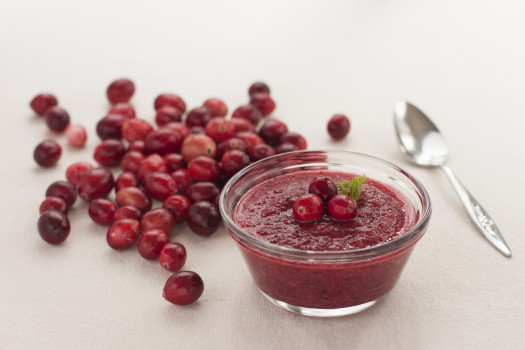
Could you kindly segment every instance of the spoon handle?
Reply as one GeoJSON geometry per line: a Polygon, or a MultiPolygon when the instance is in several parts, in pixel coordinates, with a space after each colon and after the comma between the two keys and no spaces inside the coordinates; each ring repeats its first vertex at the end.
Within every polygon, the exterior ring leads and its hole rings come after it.
{"type": "Polygon", "coordinates": [[[499,251],[506,257],[511,257],[512,254],[510,249],[500,232],[495,223],[485,210],[468,191],[460,181],[452,170],[446,165],[442,164],[440,167],[448,177],[469,215],[472,220],[484,237],[499,251]]]}

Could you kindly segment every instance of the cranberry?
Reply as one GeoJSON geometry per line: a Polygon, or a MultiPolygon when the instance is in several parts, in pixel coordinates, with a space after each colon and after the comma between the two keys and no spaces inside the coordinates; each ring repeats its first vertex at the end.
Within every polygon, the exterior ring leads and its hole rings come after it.
{"type": "Polygon", "coordinates": [[[100,198],[105,198],[111,191],[113,187],[114,183],[114,178],[112,173],[106,168],[102,167],[98,167],[87,171],[78,184],[78,191],[81,198],[85,201],[89,202],[95,199],[100,198]]]}
{"type": "Polygon", "coordinates": [[[123,219],[113,223],[107,232],[107,241],[110,247],[116,250],[122,250],[126,249],[130,247],[134,244],[138,237],[140,232],[140,225],[138,221],[133,219],[123,219]]]}
{"type": "Polygon", "coordinates": [[[56,181],[49,186],[46,191],[45,196],[50,197],[54,196],[62,198],[70,208],[76,200],[77,195],[77,191],[75,187],[70,183],[66,181],[56,181]]]}
{"type": "Polygon", "coordinates": [[[195,203],[191,206],[186,220],[189,227],[193,232],[201,236],[209,236],[215,232],[218,229],[221,219],[218,209],[215,205],[207,201],[201,201],[195,203]]]}
{"type": "Polygon", "coordinates": [[[176,180],[169,174],[161,172],[152,172],[154,173],[147,174],[144,179],[143,185],[146,191],[152,198],[163,201],[170,196],[178,193],[178,188],[176,180]]]}
{"type": "Polygon", "coordinates": [[[199,275],[194,272],[188,271],[179,271],[172,275],[167,281],[163,290],[163,297],[168,301],[176,305],[184,306],[185,305],[191,304],[198,300],[202,294],[204,289],[204,285],[202,280],[199,275]]]}
{"type": "Polygon", "coordinates": [[[172,106],[167,105],[157,109],[155,117],[155,121],[158,126],[162,126],[167,124],[171,122],[179,122],[182,120],[183,112],[176,108],[172,106]]]}
{"type": "Polygon", "coordinates": [[[39,208],[39,213],[41,214],[49,210],[57,210],[67,215],[68,211],[68,206],[66,202],[61,197],[51,196],[52,197],[47,197],[41,204],[39,208]]]}
{"type": "Polygon", "coordinates": [[[54,132],[60,133],[64,131],[69,124],[70,120],[69,114],[63,109],[57,106],[52,106],[45,111],[44,115],[45,121],[50,130],[54,132]]]}
{"type": "Polygon", "coordinates": [[[169,173],[169,167],[165,160],[160,155],[156,154],[152,154],[148,156],[141,162],[138,173],[140,182],[144,182],[146,175],[155,172],[160,172],[169,173]]]}
{"type": "Polygon", "coordinates": [[[182,143],[182,138],[179,133],[172,129],[166,128],[160,128],[149,133],[145,140],[145,151],[147,154],[156,153],[162,155],[174,152],[179,151],[182,143]]]}
{"type": "Polygon", "coordinates": [[[198,156],[190,161],[188,165],[188,170],[191,178],[197,181],[217,181],[220,177],[221,171],[219,163],[214,159],[210,157],[206,156],[198,156]]]}
{"type": "Polygon", "coordinates": [[[145,120],[137,118],[129,119],[123,121],[121,129],[122,137],[130,142],[137,140],[145,140],[148,135],[154,130],[153,126],[145,120]]]}
{"type": "Polygon", "coordinates": [[[205,127],[208,122],[213,118],[211,111],[207,108],[203,106],[197,107],[189,111],[186,117],[185,122],[188,127],[198,126],[205,127]]]}
{"type": "Polygon", "coordinates": [[[161,94],[156,98],[154,102],[154,106],[155,110],[157,110],[162,107],[168,105],[166,106],[171,106],[176,108],[182,112],[184,113],[186,110],[186,105],[183,99],[177,95],[169,93],[164,93],[162,94],[161,94]]]}
{"type": "Polygon", "coordinates": [[[131,142],[130,142],[129,146],[128,151],[136,151],[144,154],[145,152],[145,142],[142,140],[136,140],[131,142]]]}
{"type": "Polygon", "coordinates": [[[338,194],[338,190],[336,184],[329,178],[325,176],[318,176],[311,181],[309,185],[309,193],[319,195],[325,203],[329,201],[332,197],[338,194]]]}
{"type": "Polygon", "coordinates": [[[101,225],[108,226],[112,224],[114,218],[114,214],[117,208],[115,204],[109,200],[104,198],[100,198],[94,200],[89,203],[88,213],[91,219],[96,223],[101,225]]]}
{"type": "Polygon", "coordinates": [[[276,152],[274,148],[269,145],[265,144],[260,144],[253,147],[249,150],[249,152],[250,160],[253,162],[272,156],[276,154],[276,152]]]}
{"type": "Polygon", "coordinates": [[[216,143],[209,136],[196,134],[192,134],[185,138],[181,148],[181,153],[185,161],[188,163],[193,159],[199,156],[215,157],[216,153],[216,143]]]}
{"type": "Polygon", "coordinates": [[[221,193],[220,191],[214,199],[213,203],[218,209],[219,207],[221,193]]]}
{"type": "Polygon", "coordinates": [[[286,132],[286,133],[282,135],[279,141],[280,144],[286,143],[290,143],[294,145],[299,149],[297,150],[305,150],[307,147],[307,143],[305,138],[301,135],[297,133],[293,132],[286,132]]]}
{"type": "Polygon", "coordinates": [[[347,220],[351,219],[355,217],[357,213],[357,204],[354,199],[349,196],[342,194],[337,194],[330,199],[327,204],[327,211],[330,216],[337,220],[347,220]]]}
{"type": "Polygon", "coordinates": [[[227,115],[228,109],[225,103],[221,100],[217,98],[208,98],[203,104],[203,106],[210,110],[210,111],[214,117],[224,117],[227,115]]]}
{"type": "Polygon", "coordinates": [[[161,229],[151,229],[142,233],[137,242],[137,248],[140,255],[145,259],[150,260],[157,259],[162,248],[164,246],[169,242],[169,238],[165,231],[161,229]]]}
{"type": "Polygon", "coordinates": [[[249,88],[249,95],[251,98],[254,94],[259,93],[263,93],[270,94],[270,90],[267,84],[266,84],[262,82],[254,82],[249,88]]]}
{"type": "Polygon", "coordinates": [[[245,144],[248,150],[258,144],[263,144],[265,143],[263,139],[260,136],[253,132],[240,132],[236,134],[236,137],[242,139],[245,144]]]}
{"type": "Polygon", "coordinates": [[[138,187],[139,185],[139,181],[137,175],[136,176],[133,172],[125,171],[118,176],[115,182],[115,192],[117,192],[124,188],[129,187],[138,187]]]}
{"type": "Polygon", "coordinates": [[[234,125],[235,131],[235,133],[243,132],[245,131],[249,132],[253,132],[255,129],[255,125],[248,121],[248,120],[241,118],[233,118],[229,121],[234,125]]]}
{"type": "Polygon", "coordinates": [[[139,209],[142,213],[146,212],[151,209],[152,205],[151,199],[148,196],[143,190],[137,187],[126,187],[117,192],[116,197],[116,202],[119,207],[128,206],[133,206],[139,209]]]}
{"type": "Polygon", "coordinates": [[[89,170],[93,169],[93,165],[89,162],[81,161],[82,162],[77,162],[70,165],[66,170],[66,174],[65,174],[67,181],[71,183],[72,185],[77,186],[79,183],[81,179],[89,170]]]}
{"type": "Polygon", "coordinates": [[[96,129],[97,134],[101,140],[112,139],[116,139],[120,140],[122,137],[122,125],[126,119],[123,115],[117,114],[109,114],[97,122],[96,129]]]}
{"type": "Polygon", "coordinates": [[[80,125],[74,124],[76,125],[70,125],[66,127],[65,132],[66,137],[68,141],[72,146],[77,147],[83,147],[85,144],[87,140],[87,133],[84,127],[80,125]]]}
{"type": "Polygon", "coordinates": [[[223,155],[228,151],[236,149],[242,151],[246,151],[246,144],[241,139],[234,137],[220,143],[217,147],[217,155],[218,159],[222,158],[223,155]]]}
{"type": "Polygon", "coordinates": [[[50,94],[40,94],[36,96],[35,96],[30,103],[30,106],[37,115],[42,116],[47,109],[51,107],[56,106],[58,103],[56,97],[50,94]]]}
{"type": "Polygon", "coordinates": [[[241,118],[246,120],[251,123],[251,124],[256,125],[258,124],[262,117],[261,111],[257,108],[252,105],[248,104],[249,105],[243,105],[237,108],[232,114],[232,119],[241,118]]]}
{"type": "Polygon", "coordinates": [[[219,188],[215,183],[211,182],[199,182],[192,184],[189,188],[187,192],[188,197],[192,203],[205,200],[206,201],[213,202],[215,198],[220,192],[219,188]]]}
{"type": "Polygon", "coordinates": [[[144,214],[141,219],[140,224],[142,232],[155,228],[161,229],[169,235],[172,231],[175,223],[174,218],[170,211],[164,208],[157,208],[149,211],[144,214]]]}
{"type": "Polygon", "coordinates": [[[184,222],[186,218],[190,208],[191,204],[190,200],[184,195],[177,194],[169,197],[163,202],[163,208],[169,210],[174,217],[175,223],[179,224],[184,222]]]}
{"type": "Polygon", "coordinates": [[[286,124],[281,121],[274,119],[267,119],[263,124],[260,129],[258,133],[264,141],[268,144],[272,146],[277,146],[282,135],[288,132],[288,128],[286,124]]]}
{"type": "Polygon", "coordinates": [[[276,154],[278,154],[290,152],[299,150],[299,148],[295,145],[291,143],[287,142],[285,143],[283,143],[277,146],[275,149],[276,154]]]}
{"type": "Polygon", "coordinates": [[[235,127],[231,121],[226,119],[222,117],[215,117],[206,125],[205,130],[206,135],[212,138],[217,143],[227,140],[234,136],[235,132],[235,127]]]}
{"type": "Polygon", "coordinates": [[[230,150],[223,155],[221,159],[221,167],[223,172],[228,176],[232,176],[245,167],[250,163],[250,158],[245,152],[238,150],[230,150]]]}
{"type": "Polygon", "coordinates": [[[122,158],[126,152],[125,148],[123,144],[120,140],[112,139],[103,140],[95,149],[93,158],[101,165],[107,167],[111,167],[119,165],[122,158]]]}
{"type": "Polygon", "coordinates": [[[185,247],[181,243],[175,242],[169,242],[164,245],[160,251],[159,256],[159,262],[162,267],[167,270],[173,272],[180,270],[184,264],[186,260],[187,255],[185,247]]]}
{"type": "Polygon", "coordinates": [[[166,163],[167,163],[170,170],[170,172],[172,172],[176,170],[186,168],[186,163],[183,158],[181,154],[175,153],[169,153],[165,155],[164,154],[163,158],[166,163]]]}
{"type": "Polygon", "coordinates": [[[350,129],[350,121],[345,115],[341,114],[335,114],[329,121],[327,125],[327,130],[330,135],[333,139],[338,140],[343,139],[348,133],[350,129]]]}
{"type": "Polygon", "coordinates": [[[190,130],[190,134],[198,134],[205,135],[206,133],[206,131],[204,127],[200,126],[193,126],[188,130],[190,130]]]}
{"type": "Polygon", "coordinates": [[[66,215],[62,212],[57,210],[49,210],[44,212],[43,212],[38,221],[38,231],[43,240],[51,244],[59,244],[63,242],[68,236],[70,232],[70,224],[69,220],[66,215]]]}
{"type": "Polygon", "coordinates": [[[145,158],[145,157],[141,152],[135,151],[130,151],[126,153],[125,153],[120,163],[120,165],[121,169],[125,172],[131,172],[135,174],[138,174],[141,164],[141,163],[145,158]]]}
{"type": "Polygon", "coordinates": [[[170,175],[176,180],[179,190],[179,192],[185,194],[192,183],[192,179],[191,178],[188,170],[186,169],[179,169],[175,171],[170,175]]]}
{"type": "Polygon", "coordinates": [[[60,158],[62,152],[62,148],[56,141],[52,140],[44,140],[36,146],[33,155],[34,159],[40,166],[44,167],[48,167],[52,166],[56,164],[60,158]]]}
{"type": "Polygon", "coordinates": [[[115,211],[113,219],[115,223],[116,222],[123,219],[134,219],[139,221],[140,220],[142,216],[142,212],[136,207],[130,205],[126,205],[119,208],[115,211]]]}
{"type": "Polygon", "coordinates": [[[296,200],[293,206],[293,214],[296,220],[304,222],[312,221],[321,218],[324,213],[324,203],[321,197],[315,194],[308,193],[301,196],[296,200]]]}
{"type": "Polygon", "coordinates": [[[184,124],[180,122],[171,122],[162,126],[163,127],[172,129],[176,131],[181,135],[182,139],[185,139],[190,133],[190,129],[184,124]]]}
{"type": "Polygon", "coordinates": [[[120,102],[122,103],[117,103],[111,106],[111,107],[108,112],[108,115],[114,114],[123,116],[123,117],[127,119],[134,118],[136,117],[136,113],[133,107],[129,103],[125,102],[120,102]]]}
{"type": "Polygon", "coordinates": [[[131,80],[127,79],[119,79],[112,82],[108,87],[106,92],[108,100],[113,104],[121,102],[128,102],[134,94],[135,90],[135,85],[131,80]]]}
{"type": "Polygon", "coordinates": [[[268,115],[274,111],[276,107],[276,105],[274,101],[268,93],[260,92],[261,93],[256,93],[251,96],[250,100],[250,104],[253,105],[260,110],[263,116],[267,116],[268,115]]]}

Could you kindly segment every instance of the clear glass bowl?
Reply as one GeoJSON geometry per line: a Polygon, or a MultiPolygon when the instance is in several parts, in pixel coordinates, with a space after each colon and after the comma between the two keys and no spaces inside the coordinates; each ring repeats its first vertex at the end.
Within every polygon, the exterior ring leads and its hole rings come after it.
{"type": "Polygon", "coordinates": [[[347,315],[361,311],[373,305],[394,287],[415,245],[427,229],[431,213],[431,206],[429,196],[422,184],[411,175],[394,165],[381,159],[362,154],[343,151],[300,151],[273,156],[250,165],[232,177],[223,189],[220,199],[220,209],[226,229],[238,245],[253,279],[261,293],[273,303],[290,311],[305,315],[325,317],[347,315]],[[234,212],[241,197],[250,189],[263,181],[281,175],[306,170],[319,170],[353,174],[365,174],[369,178],[383,183],[398,191],[413,205],[415,213],[415,223],[412,228],[399,237],[388,242],[368,248],[344,251],[311,251],[288,248],[266,242],[248,234],[234,222],[234,212]]]}

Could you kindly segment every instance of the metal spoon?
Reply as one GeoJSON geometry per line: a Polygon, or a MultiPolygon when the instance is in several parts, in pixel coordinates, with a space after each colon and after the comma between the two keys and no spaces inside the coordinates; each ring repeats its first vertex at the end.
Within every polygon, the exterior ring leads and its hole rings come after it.
{"type": "Polygon", "coordinates": [[[400,102],[395,106],[394,115],[394,122],[397,136],[400,143],[401,149],[408,158],[415,163],[422,166],[438,166],[445,172],[472,220],[483,236],[499,251],[506,257],[511,257],[511,251],[493,220],[484,209],[467,190],[462,184],[451,169],[444,163],[447,157],[448,152],[447,147],[439,130],[434,124],[423,112],[413,105],[407,102],[400,102]]]}

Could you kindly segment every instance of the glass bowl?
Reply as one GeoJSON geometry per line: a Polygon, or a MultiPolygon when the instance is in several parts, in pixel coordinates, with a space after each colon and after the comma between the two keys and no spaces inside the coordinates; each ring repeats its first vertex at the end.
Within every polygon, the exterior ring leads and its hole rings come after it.
{"type": "Polygon", "coordinates": [[[284,309],[304,315],[329,317],[352,314],[363,310],[375,304],[394,287],[415,245],[426,231],[431,214],[431,206],[428,193],[419,181],[398,167],[386,161],[367,155],[344,151],[301,151],[282,154],[266,158],[247,167],[232,177],[223,189],[220,199],[220,209],[226,229],[238,245],[256,286],[267,299],[284,309]],[[303,250],[285,247],[270,243],[247,233],[233,221],[237,203],[246,192],[261,182],[285,174],[297,172],[299,177],[303,170],[311,170],[355,174],[365,174],[367,178],[386,184],[402,195],[414,209],[414,225],[399,237],[382,244],[361,249],[341,251],[321,251],[303,250]]]}

